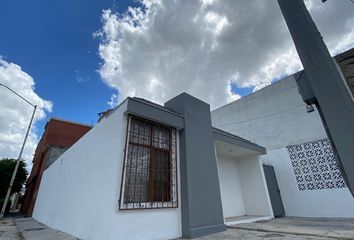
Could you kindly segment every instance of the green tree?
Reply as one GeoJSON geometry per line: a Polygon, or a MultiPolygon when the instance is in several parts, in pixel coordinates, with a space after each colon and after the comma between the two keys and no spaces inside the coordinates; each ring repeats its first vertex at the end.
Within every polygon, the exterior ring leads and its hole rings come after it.
{"type": "MultiPolygon", "coordinates": [[[[0,201],[4,199],[14,170],[16,164],[16,160],[14,159],[12,159],[4,158],[0,160],[0,201]]],[[[20,161],[20,163],[12,189],[11,194],[16,192],[20,192],[20,191],[26,180],[28,173],[26,169],[26,164],[24,161],[20,161]]]]}

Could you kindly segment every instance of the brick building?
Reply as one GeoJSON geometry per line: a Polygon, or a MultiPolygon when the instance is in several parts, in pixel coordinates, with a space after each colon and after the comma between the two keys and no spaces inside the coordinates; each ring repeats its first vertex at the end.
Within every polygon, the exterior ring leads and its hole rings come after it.
{"type": "Polygon", "coordinates": [[[54,118],[52,118],[46,123],[45,130],[38,144],[34,155],[32,171],[27,181],[24,201],[21,210],[24,213],[31,216],[32,214],[36,200],[37,193],[39,188],[43,172],[47,168],[64,152],[75,143],[93,127],[91,126],[54,118]]]}

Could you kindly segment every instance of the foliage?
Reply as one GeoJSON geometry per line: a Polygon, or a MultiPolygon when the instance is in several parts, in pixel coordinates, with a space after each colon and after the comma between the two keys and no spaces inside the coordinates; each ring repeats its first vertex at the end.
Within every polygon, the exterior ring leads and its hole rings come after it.
{"type": "MultiPolygon", "coordinates": [[[[16,160],[14,159],[13,159],[4,158],[0,160],[0,199],[4,199],[6,195],[7,190],[16,164],[16,160]]],[[[17,173],[11,193],[17,192],[21,192],[20,191],[26,180],[28,173],[26,169],[26,164],[24,161],[20,161],[19,167],[17,173]]]]}

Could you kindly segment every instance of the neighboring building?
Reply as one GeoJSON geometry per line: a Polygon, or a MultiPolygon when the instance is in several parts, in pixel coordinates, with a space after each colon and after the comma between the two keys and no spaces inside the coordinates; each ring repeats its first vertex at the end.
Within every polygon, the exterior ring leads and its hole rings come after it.
{"type": "Polygon", "coordinates": [[[38,144],[34,156],[32,170],[26,184],[26,190],[22,207],[21,206],[21,211],[31,217],[36,200],[38,190],[41,182],[43,171],[49,167],[53,162],[71,146],[76,142],[93,127],[91,126],[81,124],[54,118],[52,118],[46,123],[45,130],[38,144]]]}
{"type": "Polygon", "coordinates": [[[170,239],[182,237],[191,238],[226,230],[226,225],[236,223],[272,218],[273,214],[262,167],[258,156],[266,153],[264,148],[252,142],[212,127],[209,105],[183,92],[162,106],[139,98],[128,98],[98,122],[96,126],[58,158],[44,171],[33,215],[34,218],[49,226],[71,234],[81,239],[170,239]]]}
{"type": "MultiPolygon", "coordinates": [[[[212,121],[214,126],[229,132],[256,142],[267,148],[267,154],[260,157],[263,163],[273,166],[278,183],[286,215],[302,217],[354,217],[354,199],[346,186],[335,161],[334,155],[320,117],[318,111],[307,113],[305,104],[298,91],[296,80],[302,73],[297,73],[238,100],[212,111],[212,121]]],[[[349,89],[353,91],[354,63],[354,49],[339,55],[335,58],[342,69],[347,81],[349,89]]],[[[279,204],[272,201],[273,209],[279,204]]]]}
{"type": "Polygon", "coordinates": [[[351,49],[336,56],[335,59],[338,68],[342,70],[343,78],[347,81],[344,81],[348,84],[346,84],[351,93],[352,97],[354,97],[354,48],[351,49]]]}

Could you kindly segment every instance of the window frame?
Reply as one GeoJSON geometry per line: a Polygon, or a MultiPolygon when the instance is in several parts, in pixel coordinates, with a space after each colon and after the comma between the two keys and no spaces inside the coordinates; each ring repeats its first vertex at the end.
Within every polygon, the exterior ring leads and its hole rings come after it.
{"type": "MultiPolygon", "coordinates": [[[[120,190],[119,201],[118,199],[119,210],[134,210],[155,209],[178,208],[178,194],[179,190],[178,186],[177,155],[177,150],[178,132],[176,128],[154,121],[134,115],[128,113],[127,118],[127,123],[125,140],[124,157],[123,163],[121,168],[122,170],[120,190]],[[149,186],[146,187],[148,201],[144,202],[139,202],[125,203],[124,199],[126,184],[127,164],[129,151],[129,147],[133,145],[137,146],[141,145],[139,143],[135,144],[130,142],[131,128],[133,119],[144,122],[148,124],[152,127],[155,126],[159,127],[160,126],[169,130],[170,140],[169,145],[169,154],[168,158],[169,162],[169,188],[168,193],[170,198],[169,201],[150,201],[149,191],[149,186]]],[[[158,151],[163,151],[163,148],[153,146],[152,137],[153,133],[151,130],[150,135],[150,145],[142,146],[150,149],[149,159],[149,170],[146,174],[151,175],[151,168],[152,162],[153,152],[158,151]]],[[[150,180],[148,179],[147,183],[149,185],[150,180]]]]}

